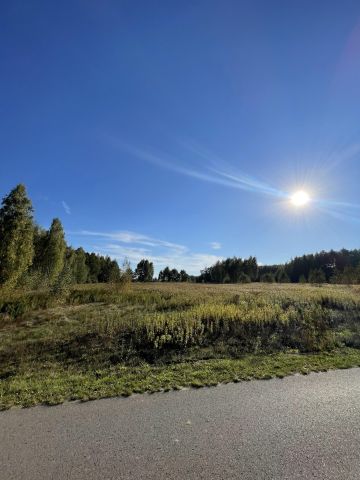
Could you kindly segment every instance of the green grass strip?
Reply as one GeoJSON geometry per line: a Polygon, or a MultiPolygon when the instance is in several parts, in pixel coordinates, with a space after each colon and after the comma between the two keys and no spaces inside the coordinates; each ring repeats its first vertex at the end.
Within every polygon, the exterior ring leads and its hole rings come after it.
{"type": "Polygon", "coordinates": [[[346,348],[329,353],[309,354],[280,353],[269,355],[247,355],[240,359],[219,359],[182,363],[160,366],[145,364],[135,367],[124,366],[120,364],[98,370],[80,371],[74,366],[66,368],[59,363],[50,363],[39,368],[39,365],[24,365],[14,374],[0,380],[0,409],[4,410],[15,406],[28,407],[39,404],[55,405],[68,400],[80,400],[84,401],[115,396],[126,396],[136,393],[176,390],[182,387],[192,387],[197,388],[216,385],[220,383],[237,382],[253,379],[268,379],[276,377],[281,378],[296,373],[305,374],[322,371],[360,366],[360,350],[346,348]]]}

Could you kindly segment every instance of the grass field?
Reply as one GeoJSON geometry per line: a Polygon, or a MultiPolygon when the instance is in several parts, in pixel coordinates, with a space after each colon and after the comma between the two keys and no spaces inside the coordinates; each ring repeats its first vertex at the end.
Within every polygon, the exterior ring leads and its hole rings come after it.
{"type": "Polygon", "coordinates": [[[126,290],[107,285],[86,285],[76,287],[61,301],[44,292],[4,294],[0,297],[0,408],[4,409],[15,405],[28,406],[40,403],[55,404],[68,399],[85,400],[116,395],[127,395],[137,392],[177,389],[183,386],[199,387],[224,382],[262,378],[281,377],[296,372],[305,373],[335,368],[345,368],[360,364],[360,287],[352,286],[269,285],[265,284],[227,285],[155,284],[135,284],[126,290]]]}

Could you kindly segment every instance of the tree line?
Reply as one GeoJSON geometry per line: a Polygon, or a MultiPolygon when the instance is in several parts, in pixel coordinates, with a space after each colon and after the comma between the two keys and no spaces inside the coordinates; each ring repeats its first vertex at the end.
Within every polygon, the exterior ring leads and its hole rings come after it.
{"type": "Polygon", "coordinates": [[[183,269],[179,272],[176,268],[170,269],[167,265],[167,267],[160,271],[158,276],[158,280],[162,282],[185,282],[194,281],[195,277],[191,276],[184,270],[183,269]]]}
{"type": "Polygon", "coordinates": [[[258,276],[258,265],[255,257],[250,257],[244,260],[238,257],[233,257],[217,262],[212,266],[205,268],[197,279],[197,282],[212,283],[249,283],[257,280],[258,276]]]}
{"type": "Polygon", "coordinates": [[[33,216],[33,208],[24,185],[19,184],[3,199],[0,211],[0,284],[7,287],[30,286],[34,288],[47,287],[59,287],[64,283],[107,282],[118,281],[122,274],[117,262],[108,257],[85,252],[83,248],[75,249],[67,245],[62,224],[58,218],[54,218],[49,229],[46,230],[35,223],[33,216]]]}
{"type": "MultiPolygon", "coordinates": [[[[154,280],[154,265],[149,259],[141,259],[133,272],[129,262],[125,260],[122,268],[110,257],[87,252],[82,247],[75,249],[66,243],[64,231],[60,219],[54,218],[48,231],[37,225],[34,220],[32,203],[27,195],[25,185],[19,184],[3,199],[0,211],[0,285],[12,288],[23,286],[34,288],[49,287],[55,290],[70,284],[116,282],[129,281],[149,282],[154,280]]],[[[262,266],[258,264],[256,257],[251,256],[247,259],[235,257],[219,261],[201,271],[200,276],[191,276],[183,269],[179,271],[175,268],[166,267],[160,271],[157,280],[163,282],[235,283],[266,282],[291,283],[360,283],[360,250],[344,250],[338,251],[322,252],[295,258],[283,265],[262,266]]]]}
{"type": "Polygon", "coordinates": [[[343,249],[339,251],[332,250],[328,252],[324,251],[314,254],[304,255],[300,257],[296,257],[285,266],[288,275],[291,281],[295,283],[305,281],[311,281],[315,276],[325,282],[334,283],[360,283],[360,249],[351,250],[343,249]]]}
{"type": "Polygon", "coordinates": [[[19,184],[3,199],[0,211],[0,286],[11,288],[21,287],[42,288],[48,287],[59,291],[67,285],[86,283],[115,283],[127,280],[149,281],[153,279],[154,270],[153,264],[147,260],[141,260],[133,273],[129,262],[125,260],[122,270],[116,261],[107,256],[86,252],[82,247],[75,249],[66,243],[64,230],[61,222],[58,218],[54,218],[49,229],[45,229],[36,224],[34,220],[32,203],[28,196],[24,185],[19,184]]]}
{"type": "Polygon", "coordinates": [[[328,252],[323,251],[315,254],[304,255],[300,257],[296,257],[286,264],[259,266],[255,257],[250,257],[246,259],[235,257],[220,261],[202,271],[200,275],[196,280],[199,282],[212,283],[248,283],[252,282],[283,283],[323,283],[346,284],[360,284],[360,249],[349,250],[343,249],[339,251],[332,250],[328,252]]]}

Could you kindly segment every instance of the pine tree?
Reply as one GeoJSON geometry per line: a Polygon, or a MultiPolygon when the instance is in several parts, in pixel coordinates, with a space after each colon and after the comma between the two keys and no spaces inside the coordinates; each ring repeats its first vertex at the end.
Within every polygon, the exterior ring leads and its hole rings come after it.
{"type": "Polygon", "coordinates": [[[69,262],[65,262],[64,266],[62,270],[56,278],[54,283],[51,287],[50,291],[58,300],[62,300],[69,294],[72,281],[72,277],[71,266],[69,262]]]}
{"type": "Polygon", "coordinates": [[[80,246],[75,252],[75,254],[73,266],[73,278],[76,284],[82,284],[87,282],[89,273],[89,269],[86,263],[86,255],[84,250],[80,246]]]}
{"type": "Polygon", "coordinates": [[[91,283],[97,283],[99,280],[99,276],[101,267],[101,263],[99,255],[97,255],[94,253],[86,253],[86,263],[89,269],[88,280],[91,283]]]}
{"type": "Polygon", "coordinates": [[[170,272],[170,281],[172,282],[176,282],[180,281],[180,276],[178,270],[175,268],[173,268],[170,272]]]}
{"type": "Polygon", "coordinates": [[[10,287],[15,287],[22,275],[24,275],[32,263],[34,255],[33,235],[34,237],[33,211],[31,202],[27,195],[25,185],[19,184],[3,199],[0,211],[0,284],[10,287]]]}
{"type": "Polygon", "coordinates": [[[162,282],[169,282],[170,280],[170,269],[167,265],[163,270],[160,271],[158,276],[158,280],[162,282]]]}
{"type": "Polygon", "coordinates": [[[138,264],[135,271],[136,279],[141,282],[145,282],[152,281],[154,273],[154,268],[153,263],[148,260],[144,259],[142,259],[138,264]]]}
{"type": "Polygon", "coordinates": [[[279,267],[276,272],[275,275],[276,282],[281,283],[289,283],[290,279],[285,270],[284,267],[279,267]]]}
{"type": "Polygon", "coordinates": [[[267,283],[274,283],[275,281],[275,275],[269,272],[264,274],[260,277],[260,282],[267,283]]]}
{"type": "Polygon", "coordinates": [[[109,275],[109,279],[108,281],[112,283],[116,283],[120,281],[121,277],[121,271],[118,264],[116,260],[112,260],[110,266],[109,275]]]}
{"type": "Polygon", "coordinates": [[[313,269],[315,270],[311,270],[309,276],[309,283],[316,284],[321,284],[326,282],[326,278],[324,272],[323,273],[322,269],[313,269]]]}
{"type": "Polygon", "coordinates": [[[189,281],[189,276],[185,270],[181,270],[179,274],[180,276],[180,280],[181,282],[185,282],[189,281]]]}
{"type": "Polygon", "coordinates": [[[66,245],[63,227],[59,219],[55,218],[52,222],[50,229],[47,235],[43,257],[43,272],[47,275],[50,285],[54,284],[64,267],[66,245]]]}
{"type": "Polygon", "coordinates": [[[251,279],[250,276],[243,272],[241,272],[238,280],[238,283],[251,283],[251,279]]]}
{"type": "Polygon", "coordinates": [[[43,266],[44,260],[44,254],[46,246],[47,239],[48,233],[45,229],[35,223],[34,230],[34,235],[33,239],[34,249],[34,257],[33,262],[31,268],[32,271],[41,271],[43,266]]]}
{"type": "Polygon", "coordinates": [[[48,232],[35,223],[34,228],[33,242],[34,248],[34,255],[32,264],[28,270],[20,278],[18,283],[18,287],[33,290],[41,288],[47,288],[49,284],[47,276],[44,275],[42,267],[44,258],[43,257],[45,249],[48,232]]]}
{"type": "Polygon", "coordinates": [[[128,258],[126,256],[123,262],[121,275],[123,279],[125,277],[130,283],[133,279],[134,275],[134,273],[131,267],[131,264],[128,258]]]}

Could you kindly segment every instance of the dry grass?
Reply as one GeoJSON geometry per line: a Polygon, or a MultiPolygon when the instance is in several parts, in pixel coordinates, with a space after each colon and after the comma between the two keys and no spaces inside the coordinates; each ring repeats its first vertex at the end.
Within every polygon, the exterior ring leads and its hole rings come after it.
{"type": "Polygon", "coordinates": [[[177,388],[181,385],[209,385],[224,381],[256,377],[281,376],[297,371],[306,371],[360,365],[360,351],[350,347],[360,347],[360,286],[327,286],[248,284],[243,285],[135,284],[131,289],[119,290],[107,285],[84,285],[75,287],[61,304],[47,292],[19,293],[0,297],[0,404],[4,408],[14,405],[30,405],[38,403],[54,403],[71,398],[91,398],[149,390],[177,388]]]}

